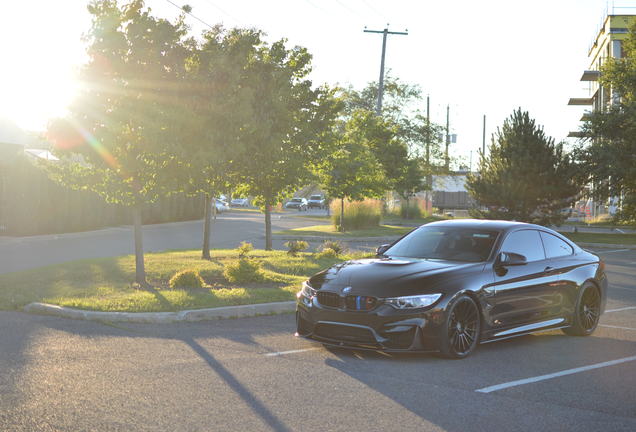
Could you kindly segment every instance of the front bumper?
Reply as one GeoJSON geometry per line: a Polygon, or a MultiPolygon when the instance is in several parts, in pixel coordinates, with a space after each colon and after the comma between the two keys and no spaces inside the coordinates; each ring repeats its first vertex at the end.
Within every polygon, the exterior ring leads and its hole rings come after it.
{"type": "Polygon", "coordinates": [[[443,321],[443,311],[435,308],[412,311],[398,310],[388,305],[381,305],[370,311],[356,311],[333,308],[320,305],[315,298],[309,302],[301,297],[297,302],[296,320],[297,324],[297,336],[328,345],[350,348],[378,350],[393,352],[424,352],[439,351],[439,341],[440,327],[443,321]]]}

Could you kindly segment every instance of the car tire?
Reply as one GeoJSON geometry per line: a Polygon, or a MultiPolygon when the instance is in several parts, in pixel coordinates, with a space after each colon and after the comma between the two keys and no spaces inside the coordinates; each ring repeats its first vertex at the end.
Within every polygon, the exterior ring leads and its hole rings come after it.
{"type": "Polygon", "coordinates": [[[597,286],[590,282],[586,282],[582,287],[579,293],[576,304],[571,326],[561,330],[566,334],[572,336],[590,336],[597,328],[600,317],[601,305],[601,295],[597,286]]]}
{"type": "Polygon", "coordinates": [[[462,295],[456,299],[448,309],[444,323],[440,329],[440,354],[444,357],[454,359],[461,359],[466,357],[472,353],[479,343],[481,332],[481,315],[476,303],[472,298],[466,295],[462,295]]]}

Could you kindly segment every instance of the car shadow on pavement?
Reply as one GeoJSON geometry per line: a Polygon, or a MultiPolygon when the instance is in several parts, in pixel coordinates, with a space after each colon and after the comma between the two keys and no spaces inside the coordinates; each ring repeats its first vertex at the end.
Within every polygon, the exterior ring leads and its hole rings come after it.
{"type": "MultiPolygon", "coordinates": [[[[600,389],[601,399],[610,398],[600,404],[591,398],[585,401],[573,399],[551,403],[534,388],[519,387],[519,392],[532,391],[526,402],[496,393],[489,395],[476,392],[479,388],[629,356],[636,352],[636,341],[597,337],[580,338],[570,337],[555,332],[550,334],[531,335],[479,346],[471,356],[462,360],[449,360],[440,358],[434,354],[392,354],[336,348],[326,348],[335,357],[325,358],[325,364],[373,389],[416,415],[426,424],[434,424],[446,431],[489,430],[560,430],[570,419],[577,422],[589,417],[590,424],[578,430],[596,430],[601,425],[609,426],[604,430],[614,430],[606,422],[617,422],[618,430],[633,419],[627,421],[629,402],[622,401],[622,407],[613,407],[611,390],[600,389]],[[541,410],[541,421],[537,417],[537,410],[541,410]]],[[[566,391],[571,399],[577,390],[566,391]]]]}

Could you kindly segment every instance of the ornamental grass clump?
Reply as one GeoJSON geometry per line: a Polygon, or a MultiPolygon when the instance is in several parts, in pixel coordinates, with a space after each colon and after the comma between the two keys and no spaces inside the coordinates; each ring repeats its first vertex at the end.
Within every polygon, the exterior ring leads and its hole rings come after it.
{"type": "Polygon", "coordinates": [[[264,276],[262,271],[260,262],[254,259],[244,258],[226,264],[224,270],[223,274],[226,280],[231,283],[241,283],[260,282],[264,280],[264,276]]]}
{"type": "Polygon", "coordinates": [[[243,241],[237,248],[238,254],[239,259],[243,259],[247,258],[248,254],[253,250],[253,246],[252,243],[247,242],[243,241]]]}
{"type": "Polygon", "coordinates": [[[320,251],[325,251],[326,249],[330,249],[334,251],[336,255],[340,255],[344,253],[346,249],[345,248],[343,244],[337,241],[331,240],[325,240],[320,247],[320,251]]]}
{"type": "Polygon", "coordinates": [[[264,275],[261,269],[261,264],[258,260],[247,257],[248,255],[253,249],[253,245],[248,242],[242,242],[237,249],[239,259],[228,263],[224,265],[223,275],[226,280],[231,283],[239,283],[260,282],[264,280],[264,275]]]}
{"type": "Polygon", "coordinates": [[[193,269],[186,269],[178,272],[170,278],[169,283],[169,287],[172,289],[185,289],[202,288],[205,284],[204,280],[200,275],[198,271],[193,269]]]}
{"type": "MultiPolygon", "coordinates": [[[[380,224],[382,217],[382,205],[380,201],[368,199],[363,201],[344,202],[344,229],[347,231],[376,227],[380,224]]],[[[334,201],[331,206],[332,216],[332,222],[335,228],[340,232],[341,222],[341,214],[340,201],[334,201]]]]}
{"type": "Polygon", "coordinates": [[[330,248],[323,248],[323,249],[316,253],[316,255],[315,255],[317,259],[330,258],[336,258],[340,255],[334,249],[330,248]]]}
{"type": "Polygon", "coordinates": [[[285,243],[285,245],[288,249],[287,253],[291,256],[297,256],[299,252],[301,252],[307,249],[309,245],[306,241],[298,240],[293,240],[285,243]]]}

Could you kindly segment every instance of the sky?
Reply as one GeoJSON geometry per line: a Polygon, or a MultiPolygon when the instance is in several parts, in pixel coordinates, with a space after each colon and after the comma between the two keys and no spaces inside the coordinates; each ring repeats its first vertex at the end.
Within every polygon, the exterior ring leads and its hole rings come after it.
{"type": "MultiPolygon", "coordinates": [[[[364,28],[378,30],[409,31],[407,36],[388,36],[385,67],[403,82],[419,85],[423,94],[430,97],[432,121],[445,125],[446,104],[450,105],[450,127],[458,142],[451,146],[451,153],[469,165],[472,151],[473,167],[482,144],[482,122],[485,114],[487,143],[491,135],[517,107],[526,110],[557,141],[564,140],[570,130],[576,130],[584,108],[566,106],[570,97],[588,96],[586,84],[578,80],[589,64],[586,54],[608,10],[617,13],[636,14],[636,0],[615,1],[597,0],[481,0],[266,0],[145,0],[156,16],[175,18],[180,10],[169,2],[192,5],[192,14],[211,26],[220,22],[229,27],[256,27],[266,32],[270,41],[285,37],[290,45],[305,46],[313,56],[311,80],[316,84],[351,85],[358,88],[379,78],[382,35],[363,32],[364,28]]],[[[3,0],[0,18],[0,115],[29,130],[44,130],[49,118],[63,115],[77,88],[77,70],[86,59],[83,37],[91,25],[86,0],[3,0]]],[[[191,17],[187,17],[192,34],[198,36],[207,26],[191,17]]]]}

